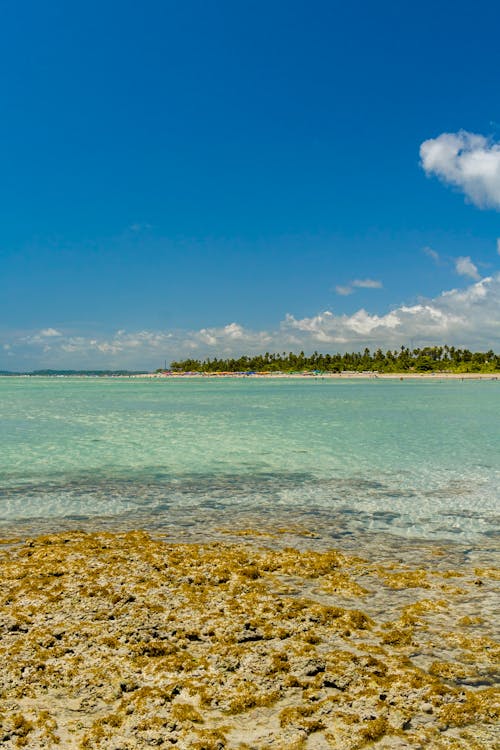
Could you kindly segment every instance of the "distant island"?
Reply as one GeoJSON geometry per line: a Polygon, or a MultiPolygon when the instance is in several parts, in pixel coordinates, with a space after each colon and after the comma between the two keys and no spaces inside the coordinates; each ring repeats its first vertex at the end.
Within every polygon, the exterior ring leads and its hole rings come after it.
{"type": "MultiPolygon", "coordinates": [[[[398,350],[383,351],[379,348],[372,353],[367,347],[363,352],[324,354],[316,352],[309,356],[305,355],[303,351],[298,354],[290,353],[266,353],[261,355],[224,359],[217,358],[200,360],[190,359],[171,362],[171,372],[198,372],[202,373],[221,372],[263,372],[267,373],[320,372],[340,373],[345,372],[359,372],[398,373],[410,372],[489,373],[500,372],[500,355],[490,350],[486,352],[475,352],[446,345],[411,349],[403,346],[398,350]]],[[[164,368],[159,368],[156,372],[162,372],[164,368]]]]}
{"type": "Polygon", "coordinates": [[[147,374],[147,370],[132,371],[126,370],[72,370],[42,369],[40,370],[26,371],[22,372],[4,371],[0,370],[0,376],[78,376],[99,377],[122,376],[127,376],[147,374]]]}

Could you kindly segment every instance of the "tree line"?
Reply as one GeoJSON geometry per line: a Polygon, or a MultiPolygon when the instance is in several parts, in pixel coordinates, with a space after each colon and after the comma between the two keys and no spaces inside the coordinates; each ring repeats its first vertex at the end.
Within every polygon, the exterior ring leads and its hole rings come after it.
{"type": "Polygon", "coordinates": [[[400,349],[383,351],[380,347],[372,353],[367,347],[361,352],[326,354],[315,352],[307,357],[303,351],[297,354],[292,352],[271,353],[235,358],[208,358],[201,360],[191,358],[172,362],[170,367],[172,371],[183,372],[302,372],[306,371],[333,372],[362,372],[366,371],[387,372],[405,372],[409,371],[422,372],[493,372],[500,371],[500,356],[491,350],[484,352],[477,352],[446,345],[411,349],[402,345],[400,349]]]}

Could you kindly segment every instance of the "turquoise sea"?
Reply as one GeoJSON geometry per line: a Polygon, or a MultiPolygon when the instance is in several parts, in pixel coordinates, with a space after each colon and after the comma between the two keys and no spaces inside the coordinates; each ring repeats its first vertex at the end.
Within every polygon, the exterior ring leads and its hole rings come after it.
{"type": "Polygon", "coordinates": [[[354,536],[359,532],[375,532],[416,539],[487,540],[495,534],[500,494],[500,381],[391,380],[271,379],[168,379],[4,377],[0,379],[0,523],[6,528],[57,529],[81,524],[158,529],[205,529],[258,523],[303,524],[313,530],[329,529],[332,537],[354,536]]]}

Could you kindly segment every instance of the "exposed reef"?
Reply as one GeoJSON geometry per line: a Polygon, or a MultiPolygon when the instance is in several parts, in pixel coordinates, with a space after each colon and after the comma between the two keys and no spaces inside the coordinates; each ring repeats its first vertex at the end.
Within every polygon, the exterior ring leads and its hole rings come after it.
{"type": "Polygon", "coordinates": [[[127,750],[157,746],[182,750],[265,750],[395,748],[491,750],[498,745],[499,703],[495,686],[500,653],[494,634],[494,602],[499,570],[464,564],[457,570],[444,567],[436,553],[436,564],[417,567],[395,561],[366,559],[332,550],[294,549],[250,530],[242,532],[241,543],[174,544],[143,532],[111,533],[64,532],[16,542],[6,540],[0,549],[0,745],[4,747],[127,750]]]}

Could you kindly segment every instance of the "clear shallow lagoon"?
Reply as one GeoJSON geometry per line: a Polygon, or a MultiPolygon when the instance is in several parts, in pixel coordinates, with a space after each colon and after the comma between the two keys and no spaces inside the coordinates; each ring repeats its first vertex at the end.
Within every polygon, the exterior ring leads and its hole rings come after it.
{"type": "Polygon", "coordinates": [[[500,493],[500,381],[388,380],[141,379],[85,378],[26,378],[0,377],[0,522],[5,527],[63,528],[69,523],[103,522],[112,526],[141,526],[153,529],[223,527],[259,520],[264,523],[302,523],[312,530],[331,529],[344,536],[374,531],[413,538],[487,541],[495,532],[500,493]]]}

